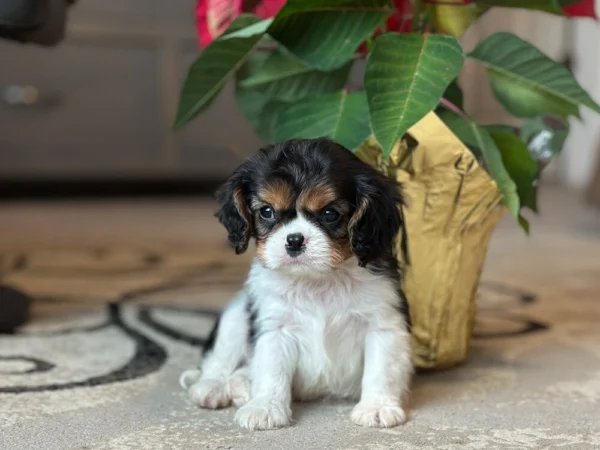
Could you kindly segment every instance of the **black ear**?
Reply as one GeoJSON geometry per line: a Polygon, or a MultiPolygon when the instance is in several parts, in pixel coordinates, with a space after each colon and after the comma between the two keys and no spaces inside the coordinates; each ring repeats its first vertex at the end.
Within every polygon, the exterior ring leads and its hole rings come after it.
{"type": "Polygon", "coordinates": [[[221,207],[215,215],[227,230],[229,243],[235,250],[236,254],[240,254],[246,251],[252,232],[252,220],[246,197],[246,190],[248,181],[242,167],[240,167],[230,178],[227,182],[218,189],[216,193],[216,198],[221,207]]]}
{"type": "Polygon", "coordinates": [[[387,252],[391,252],[394,240],[403,224],[401,207],[403,206],[403,198],[401,192],[401,186],[395,181],[374,170],[369,170],[354,176],[356,201],[354,212],[349,222],[349,235],[353,253],[358,257],[360,265],[364,267],[368,263],[379,258],[387,252]]]}

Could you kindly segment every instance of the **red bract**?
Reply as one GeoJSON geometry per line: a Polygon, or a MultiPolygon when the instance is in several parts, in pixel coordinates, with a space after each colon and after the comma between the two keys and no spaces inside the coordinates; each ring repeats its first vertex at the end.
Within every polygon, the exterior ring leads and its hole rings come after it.
{"type": "Polygon", "coordinates": [[[196,6],[196,20],[198,36],[201,47],[206,47],[216,38],[224,32],[235,18],[243,12],[249,12],[263,19],[272,17],[276,15],[284,4],[286,0],[264,0],[251,3],[254,5],[252,9],[246,9],[243,0],[198,0],[196,6]]]}
{"type": "Polygon", "coordinates": [[[273,17],[278,14],[280,10],[286,2],[286,0],[262,0],[254,9],[253,14],[264,19],[268,18],[273,17]]]}
{"type": "Polygon", "coordinates": [[[201,46],[206,47],[217,37],[225,31],[229,25],[242,11],[242,0],[198,0],[196,7],[196,20],[198,36],[201,46]]]}
{"type": "MultiPolygon", "coordinates": [[[[409,33],[411,31],[412,23],[412,5],[411,0],[394,0],[394,5],[396,12],[387,19],[384,29],[379,28],[375,31],[374,36],[377,36],[385,32],[409,33]]],[[[358,48],[358,52],[364,55],[368,54],[368,49],[366,43],[362,43],[358,48]]]]}
{"type": "Polygon", "coordinates": [[[590,17],[596,19],[598,18],[595,9],[595,0],[582,0],[582,1],[573,5],[563,7],[563,11],[568,15],[574,17],[590,17]]]}
{"type": "Polygon", "coordinates": [[[394,31],[400,33],[406,33],[411,31],[412,21],[412,4],[410,0],[394,0],[394,4],[396,11],[391,17],[389,17],[386,23],[386,31],[394,31]]]}

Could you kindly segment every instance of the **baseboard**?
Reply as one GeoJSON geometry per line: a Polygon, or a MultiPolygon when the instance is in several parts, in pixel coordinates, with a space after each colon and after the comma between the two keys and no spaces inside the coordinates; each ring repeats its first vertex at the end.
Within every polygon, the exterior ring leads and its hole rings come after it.
{"type": "Polygon", "coordinates": [[[133,179],[121,180],[73,180],[12,180],[0,179],[0,199],[5,201],[14,200],[46,200],[97,199],[127,197],[176,197],[212,195],[218,186],[224,180],[193,180],[167,179],[137,180],[133,179]]]}

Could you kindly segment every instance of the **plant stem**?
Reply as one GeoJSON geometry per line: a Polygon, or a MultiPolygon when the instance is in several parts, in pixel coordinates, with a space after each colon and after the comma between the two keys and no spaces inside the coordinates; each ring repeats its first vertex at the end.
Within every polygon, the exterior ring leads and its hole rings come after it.
{"type": "Polygon", "coordinates": [[[452,112],[453,112],[462,118],[470,122],[473,120],[459,107],[449,100],[443,97],[440,100],[440,105],[446,109],[452,112]]]}
{"type": "Polygon", "coordinates": [[[256,50],[263,51],[273,51],[277,49],[277,45],[273,44],[264,44],[260,45],[260,43],[256,48],[256,50]]]}
{"type": "Polygon", "coordinates": [[[420,28],[421,24],[421,0],[413,0],[412,17],[412,21],[411,28],[412,32],[418,32],[420,28]]]}

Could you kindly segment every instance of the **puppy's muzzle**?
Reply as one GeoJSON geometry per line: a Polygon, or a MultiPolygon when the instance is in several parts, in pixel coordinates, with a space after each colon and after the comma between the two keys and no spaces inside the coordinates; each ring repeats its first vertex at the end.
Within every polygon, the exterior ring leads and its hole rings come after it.
{"type": "Polygon", "coordinates": [[[287,242],[285,247],[287,252],[289,256],[295,257],[303,253],[305,249],[305,238],[303,234],[299,233],[292,233],[287,236],[286,240],[287,242]]]}

